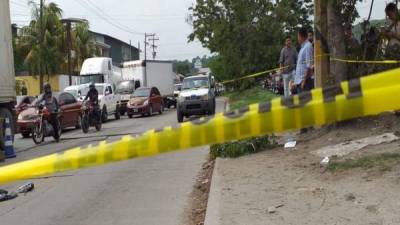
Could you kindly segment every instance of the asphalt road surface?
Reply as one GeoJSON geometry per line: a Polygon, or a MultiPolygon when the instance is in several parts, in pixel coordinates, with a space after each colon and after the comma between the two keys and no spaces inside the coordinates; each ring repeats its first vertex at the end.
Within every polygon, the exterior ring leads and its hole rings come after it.
{"type": "MultiPolygon", "coordinates": [[[[150,158],[141,158],[98,167],[54,175],[44,178],[34,179],[35,191],[9,201],[0,202],[0,218],[1,224],[17,225],[21,224],[38,225],[79,225],[106,224],[153,225],[157,224],[170,225],[182,224],[184,209],[187,204],[196,177],[206,159],[208,152],[208,147],[188,151],[165,154],[150,158]]],[[[85,146],[104,140],[110,142],[121,138],[121,134],[136,134],[152,129],[177,124],[176,111],[172,109],[161,115],[155,115],[151,117],[140,117],[129,120],[126,116],[117,121],[112,120],[104,124],[102,131],[97,132],[93,129],[87,134],[83,134],[81,130],[71,130],[63,132],[61,143],[55,143],[51,138],[47,138],[45,144],[36,146],[31,139],[23,139],[16,135],[15,148],[18,158],[11,160],[7,160],[7,164],[37,157],[79,146],[85,146]]],[[[0,186],[2,189],[13,190],[25,182],[19,182],[0,186]]],[[[217,100],[217,110],[221,112],[223,104],[222,100],[217,100]]]]}

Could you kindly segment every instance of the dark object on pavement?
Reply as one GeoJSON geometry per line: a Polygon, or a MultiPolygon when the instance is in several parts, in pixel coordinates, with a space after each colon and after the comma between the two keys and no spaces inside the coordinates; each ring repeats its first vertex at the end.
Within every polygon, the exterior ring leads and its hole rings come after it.
{"type": "Polygon", "coordinates": [[[3,189],[0,189],[0,195],[7,194],[8,194],[8,191],[3,189]]]}
{"type": "Polygon", "coordinates": [[[34,188],[34,184],[32,182],[28,182],[30,183],[27,183],[19,187],[17,190],[18,193],[26,193],[32,191],[34,188]]]}
{"type": "Polygon", "coordinates": [[[19,196],[18,195],[16,192],[11,192],[7,194],[0,194],[0,202],[10,200],[15,198],[19,196]]]}

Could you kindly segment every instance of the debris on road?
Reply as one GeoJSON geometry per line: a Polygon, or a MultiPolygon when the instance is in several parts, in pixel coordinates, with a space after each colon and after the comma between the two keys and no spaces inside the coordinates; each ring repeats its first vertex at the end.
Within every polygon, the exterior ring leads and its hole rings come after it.
{"type": "Polygon", "coordinates": [[[268,207],[268,210],[267,210],[269,214],[272,214],[276,212],[276,207],[274,206],[268,207]]]}
{"type": "Polygon", "coordinates": [[[3,189],[0,189],[0,195],[4,194],[8,194],[8,191],[3,189]]]}
{"type": "Polygon", "coordinates": [[[312,153],[321,157],[329,157],[334,156],[334,155],[339,157],[347,155],[351,153],[362,149],[368,146],[372,145],[376,145],[385,143],[389,143],[398,140],[400,138],[393,133],[386,133],[381,135],[368,137],[366,138],[355,140],[348,140],[342,143],[335,145],[327,146],[320,149],[312,152],[312,153]]]}
{"type": "Polygon", "coordinates": [[[329,157],[325,157],[321,160],[320,165],[321,167],[326,168],[329,166],[330,158],[329,157]]]}
{"type": "Polygon", "coordinates": [[[287,149],[291,148],[295,148],[297,143],[296,141],[287,141],[289,142],[285,143],[284,148],[287,149]]]}
{"type": "Polygon", "coordinates": [[[346,201],[354,201],[356,198],[354,194],[353,193],[349,193],[345,195],[345,197],[346,201]]]}
{"type": "Polygon", "coordinates": [[[30,183],[27,183],[19,187],[17,190],[18,193],[26,193],[32,191],[34,188],[34,184],[32,182],[28,182],[30,183]]]}
{"type": "Polygon", "coordinates": [[[18,195],[16,192],[9,192],[11,193],[4,194],[0,194],[0,202],[10,200],[15,198],[19,196],[18,195]]]}

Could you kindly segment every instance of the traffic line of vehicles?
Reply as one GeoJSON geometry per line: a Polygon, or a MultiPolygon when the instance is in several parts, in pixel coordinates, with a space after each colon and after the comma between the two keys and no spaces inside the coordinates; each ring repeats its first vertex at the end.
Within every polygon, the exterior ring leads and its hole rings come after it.
{"type": "Polygon", "coordinates": [[[215,114],[215,85],[212,76],[198,76],[185,79],[181,85],[174,85],[174,75],[171,61],[141,60],[125,62],[119,67],[114,66],[111,58],[98,57],[86,59],[83,64],[80,74],[80,85],[67,87],[59,93],[53,93],[59,104],[59,112],[57,112],[57,129],[53,128],[49,121],[51,114],[34,96],[16,96],[16,90],[13,57],[9,1],[0,1],[0,59],[0,78],[3,82],[0,82],[0,162],[2,158],[2,153],[5,148],[5,140],[6,118],[12,121],[11,126],[13,135],[18,131],[24,137],[32,136],[35,143],[40,143],[48,136],[53,136],[58,140],[62,130],[70,127],[81,128],[84,133],[88,132],[89,127],[94,126],[97,130],[101,130],[101,123],[106,122],[111,115],[118,120],[121,115],[127,114],[130,119],[135,115],[152,115],[156,112],[162,114],[165,108],[176,107],[178,120],[182,122],[184,118],[193,115],[215,114]],[[90,118],[94,108],[83,101],[92,82],[99,93],[98,97],[100,116],[100,121],[95,121],[90,118]]]}

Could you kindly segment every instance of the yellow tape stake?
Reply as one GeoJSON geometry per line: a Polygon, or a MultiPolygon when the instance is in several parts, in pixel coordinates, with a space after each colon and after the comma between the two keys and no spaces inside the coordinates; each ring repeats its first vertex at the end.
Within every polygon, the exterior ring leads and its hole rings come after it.
{"type": "Polygon", "coordinates": [[[341,85],[322,89],[317,89],[294,97],[277,99],[261,104],[255,104],[240,110],[205,118],[195,121],[185,123],[175,128],[168,127],[158,131],[151,130],[135,138],[127,136],[118,141],[111,143],[100,142],[97,146],[89,146],[85,148],[75,148],[67,151],[6,166],[0,168],[0,183],[32,178],[55,173],[101,165],[113,162],[134,158],[151,156],[173,151],[177,151],[200,146],[230,141],[317,125],[321,125],[358,117],[378,114],[386,111],[400,109],[400,101],[398,97],[400,90],[400,69],[398,69],[342,83],[341,85]]]}

